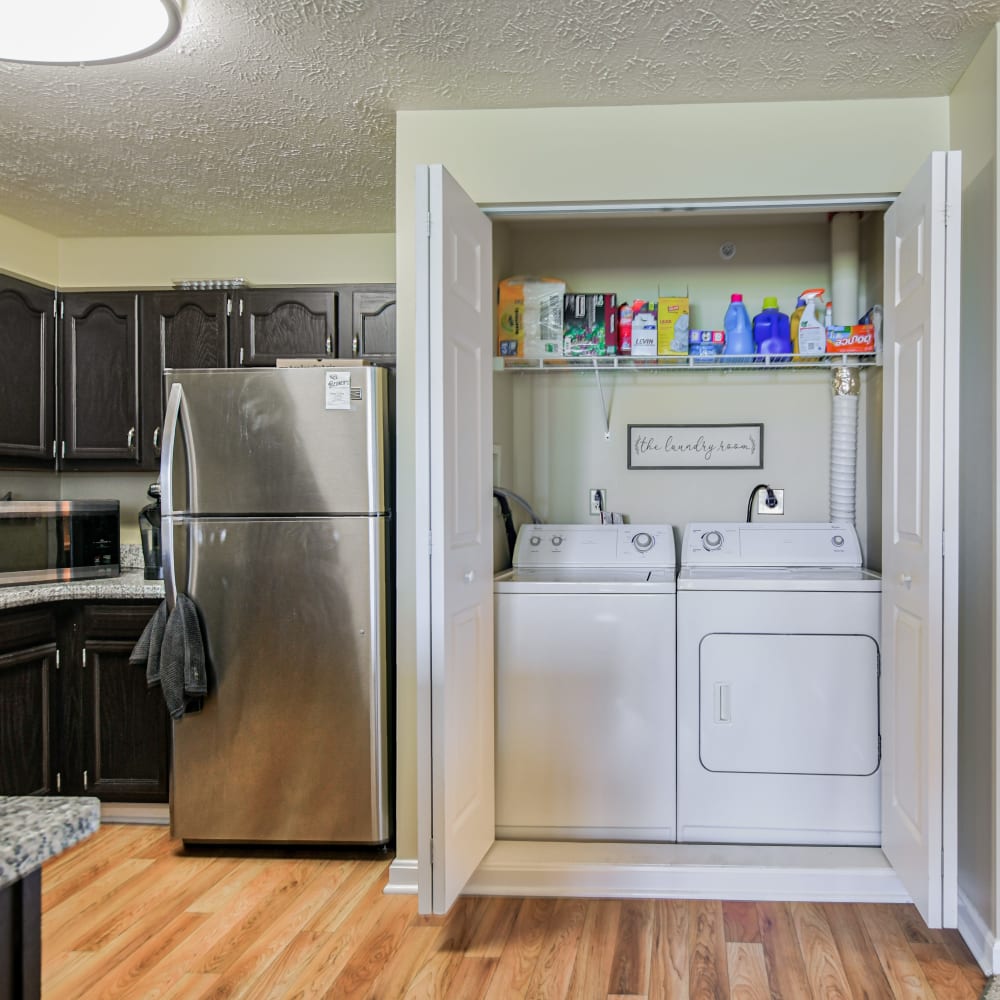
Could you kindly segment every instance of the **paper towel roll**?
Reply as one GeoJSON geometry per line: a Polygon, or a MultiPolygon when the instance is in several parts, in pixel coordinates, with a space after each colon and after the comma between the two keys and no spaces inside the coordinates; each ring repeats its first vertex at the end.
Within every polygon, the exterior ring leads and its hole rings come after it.
{"type": "Polygon", "coordinates": [[[852,211],[833,214],[830,225],[831,249],[831,268],[832,286],[829,298],[833,306],[833,321],[835,325],[854,325],[863,311],[859,306],[860,214],[852,211]]]}

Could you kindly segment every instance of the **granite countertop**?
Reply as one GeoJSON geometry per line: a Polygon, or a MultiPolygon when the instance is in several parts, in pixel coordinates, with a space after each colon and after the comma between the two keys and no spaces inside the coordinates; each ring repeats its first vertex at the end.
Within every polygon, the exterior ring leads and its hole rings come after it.
{"type": "Polygon", "coordinates": [[[93,600],[164,599],[164,584],[162,580],[146,580],[144,576],[141,547],[137,545],[124,544],[121,548],[121,573],[119,577],[0,587],[0,610],[64,600],[93,600]]]}
{"type": "Polygon", "coordinates": [[[92,797],[0,797],[0,890],[39,868],[43,863],[96,832],[100,824],[100,801],[92,797]]]}

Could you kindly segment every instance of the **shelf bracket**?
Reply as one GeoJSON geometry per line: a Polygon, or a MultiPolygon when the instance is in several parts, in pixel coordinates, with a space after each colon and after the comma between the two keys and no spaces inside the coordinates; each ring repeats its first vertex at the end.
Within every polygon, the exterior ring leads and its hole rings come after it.
{"type": "Polygon", "coordinates": [[[601,379],[601,371],[595,358],[593,364],[598,389],[600,396],[604,416],[605,428],[605,440],[610,440],[610,410],[608,402],[604,392],[603,385],[601,379]]]}

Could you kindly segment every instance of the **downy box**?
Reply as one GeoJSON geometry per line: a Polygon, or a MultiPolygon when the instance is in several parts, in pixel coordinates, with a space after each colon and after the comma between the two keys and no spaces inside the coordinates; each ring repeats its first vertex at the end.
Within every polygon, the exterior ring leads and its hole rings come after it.
{"type": "Polygon", "coordinates": [[[563,299],[563,357],[583,357],[613,355],[617,352],[618,341],[617,332],[617,295],[610,293],[567,293],[563,299]]]}
{"type": "Polygon", "coordinates": [[[499,281],[497,297],[497,356],[532,358],[558,357],[562,355],[563,331],[563,297],[565,293],[566,283],[557,279],[516,276],[499,281]]]}
{"type": "Polygon", "coordinates": [[[674,296],[670,297],[659,297],[657,309],[657,355],[687,355],[689,346],[689,320],[690,306],[688,297],[674,296]]]}

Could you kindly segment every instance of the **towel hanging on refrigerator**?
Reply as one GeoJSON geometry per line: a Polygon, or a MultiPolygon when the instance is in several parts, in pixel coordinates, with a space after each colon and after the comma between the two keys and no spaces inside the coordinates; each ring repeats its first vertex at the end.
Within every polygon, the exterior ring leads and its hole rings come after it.
{"type": "Polygon", "coordinates": [[[145,663],[148,687],[161,686],[167,708],[172,718],[181,719],[185,713],[198,711],[207,692],[207,676],[205,652],[197,610],[193,601],[186,595],[178,593],[173,611],[168,614],[165,600],[157,609],[129,657],[132,664],[145,663]]]}

